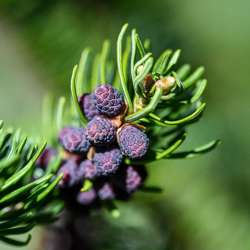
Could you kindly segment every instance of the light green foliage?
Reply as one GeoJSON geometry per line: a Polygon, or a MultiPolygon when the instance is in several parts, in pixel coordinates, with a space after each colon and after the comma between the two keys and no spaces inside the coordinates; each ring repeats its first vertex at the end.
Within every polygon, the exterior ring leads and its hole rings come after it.
{"type": "Polygon", "coordinates": [[[0,127],[0,240],[13,245],[20,246],[27,244],[31,238],[29,234],[25,240],[16,240],[13,236],[29,232],[35,225],[54,221],[62,207],[61,203],[55,199],[53,192],[56,184],[61,176],[55,179],[54,180],[53,173],[48,172],[39,178],[34,179],[35,162],[44,149],[46,144],[38,145],[33,143],[22,134],[20,130],[15,131],[12,129],[4,129],[2,121],[0,127]]]}

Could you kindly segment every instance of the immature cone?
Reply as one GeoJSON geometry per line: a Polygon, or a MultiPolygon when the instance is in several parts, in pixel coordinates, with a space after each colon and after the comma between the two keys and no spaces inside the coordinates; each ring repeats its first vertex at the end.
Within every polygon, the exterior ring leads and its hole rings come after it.
{"type": "Polygon", "coordinates": [[[85,160],[80,164],[79,168],[82,170],[80,170],[84,178],[88,179],[92,179],[96,177],[97,175],[97,169],[94,163],[90,160],[85,160]]]}
{"type": "Polygon", "coordinates": [[[65,127],[60,131],[59,138],[60,143],[61,143],[65,150],[66,150],[72,153],[85,153],[89,150],[90,146],[90,144],[86,137],[86,130],[83,128],[65,127]]]}
{"type": "Polygon", "coordinates": [[[86,132],[87,139],[94,145],[99,146],[108,145],[115,141],[116,133],[116,128],[109,119],[103,117],[97,116],[96,116],[88,123],[87,127],[86,132]]]}
{"type": "Polygon", "coordinates": [[[135,165],[137,166],[128,165],[130,166],[123,165],[119,170],[112,178],[112,182],[116,188],[117,196],[118,198],[127,200],[130,196],[133,193],[139,189],[143,184],[147,176],[147,172],[145,166],[141,165],[135,165]]]}
{"type": "Polygon", "coordinates": [[[106,176],[115,173],[121,164],[122,162],[122,155],[121,151],[117,148],[112,148],[110,149],[99,149],[95,154],[93,161],[96,166],[98,174],[98,175],[102,176],[106,176]]]}
{"type": "Polygon", "coordinates": [[[98,196],[100,199],[101,200],[111,200],[115,198],[115,194],[112,186],[110,183],[105,183],[98,191],[98,196]]]}
{"type": "Polygon", "coordinates": [[[88,119],[89,120],[93,119],[97,114],[98,116],[98,110],[96,108],[95,103],[94,94],[83,94],[79,99],[79,103],[82,111],[88,119]]]}
{"type": "Polygon", "coordinates": [[[128,166],[126,169],[125,179],[125,183],[126,191],[129,193],[131,193],[137,190],[143,183],[146,177],[146,171],[144,166],[136,166],[138,167],[132,166],[128,166]]]}
{"type": "Polygon", "coordinates": [[[121,151],[124,155],[129,157],[131,159],[139,159],[143,157],[147,152],[149,145],[149,139],[145,133],[143,132],[138,128],[132,125],[124,125],[118,132],[118,143],[120,147],[121,151]]]}
{"type": "Polygon", "coordinates": [[[78,203],[82,205],[89,205],[94,202],[97,196],[96,191],[93,189],[91,189],[85,192],[79,192],[76,199],[77,199],[78,203]]]}
{"type": "Polygon", "coordinates": [[[121,94],[109,84],[105,84],[98,87],[97,87],[94,94],[96,107],[100,114],[105,115],[111,117],[121,114],[125,107],[125,103],[123,97],[123,95],[121,94]]]}
{"type": "Polygon", "coordinates": [[[71,187],[78,184],[81,180],[81,179],[78,172],[78,166],[75,160],[68,160],[61,166],[58,172],[58,174],[64,173],[63,174],[63,176],[59,184],[60,187],[65,188],[71,187]]]}

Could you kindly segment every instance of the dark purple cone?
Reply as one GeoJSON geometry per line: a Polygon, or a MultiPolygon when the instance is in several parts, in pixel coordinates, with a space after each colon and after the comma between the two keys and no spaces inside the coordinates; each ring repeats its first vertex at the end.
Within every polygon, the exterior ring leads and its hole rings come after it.
{"type": "Polygon", "coordinates": [[[100,146],[106,145],[110,144],[115,141],[116,135],[116,128],[109,119],[104,118],[99,116],[95,116],[88,124],[86,130],[86,134],[87,138],[93,145],[100,146]]]}
{"type": "Polygon", "coordinates": [[[98,110],[97,110],[95,105],[94,94],[83,94],[79,99],[79,103],[82,111],[88,119],[89,120],[91,120],[94,116],[98,115],[98,110]]]}
{"type": "Polygon", "coordinates": [[[84,178],[88,179],[92,179],[96,177],[97,175],[97,169],[94,163],[90,160],[84,160],[80,165],[79,167],[82,174],[84,178]]]}
{"type": "Polygon", "coordinates": [[[66,127],[60,131],[59,138],[60,143],[61,143],[65,150],[66,150],[72,153],[85,153],[89,150],[90,146],[90,144],[86,137],[86,129],[82,128],[66,127]]]}
{"type": "Polygon", "coordinates": [[[36,163],[37,166],[44,169],[48,166],[51,160],[56,156],[57,152],[54,148],[48,147],[42,152],[42,153],[37,160],[36,163]]]}
{"type": "Polygon", "coordinates": [[[102,176],[106,176],[115,173],[121,164],[122,162],[122,155],[121,151],[117,148],[113,148],[109,149],[100,149],[96,152],[94,156],[93,161],[96,166],[98,174],[98,175],[102,176]]]}
{"type": "Polygon", "coordinates": [[[126,191],[129,193],[131,193],[137,190],[143,183],[145,179],[146,175],[145,168],[142,166],[134,167],[136,166],[128,166],[126,170],[125,183],[126,191]]]}
{"type": "Polygon", "coordinates": [[[93,189],[91,189],[85,192],[79,192],[76,199],[77,199],[78,203],[82,205],[89,205],[94,202],[97,196],[96,191],[93,189]]]}
{"type": "Polygon", "coordinates": [[[113,176],[111,180],[113,184],[116,189],[116,195],[118,199],[125,200],[129,199],[133,192],[134,192],[140,188],[143,184],[147,176],[147,172],[145,167],[142,165],[131,166],[123,165],[125,166],[121,166],[117,173],[113,176]]]}
{"type": "Polygon", "coordinates": [[[59,186],[63,188],[71,187],[78,184],[82,181],[83,177],[82,173],[79,171],[79,167],[75,160],[67,160],[60,168],[58,172],[58,174],[59,174],[63,173],[63,177],[59,183],[59,186]]]}
{"type": "Polygon", "coordinates": [[[105,183],[98,191],[98,195],[101,201],[102,200],[111,200],[115,198],[115,195],[112,185],[108,183],[105,183]]]}
{"type": "Polygon", "coordinates": [[[94,94],[96,107],[100,114],[102,114],[111,117],[121,114],[124,109],[125,105],[124,98],[123,100],[123,95],[120,93],[109,84],[104,84],[97,87],[94,94]]]}
{"type": "Polygon", "coordinates": [[[146,134],[136,127],[131,125],[127,125],[123,127],[122,127],[118,134],[118,143],[120,147],[122,153],[132,159],[139,159],[143,157],[147,152],[149,145],[149,139],[146,134]]]}

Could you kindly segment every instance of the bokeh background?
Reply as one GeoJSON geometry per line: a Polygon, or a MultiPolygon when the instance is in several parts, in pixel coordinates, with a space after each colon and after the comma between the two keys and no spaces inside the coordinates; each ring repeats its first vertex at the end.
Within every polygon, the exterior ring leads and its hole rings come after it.
{"type": "MultiPolygon", "coordinates": [[[[250,141],[250,108],[249,101],[250,83],[249,79],[250,65],[250,17],[249,13],[250,5],[249,0],[211,0],[207,1],[195,0],[184,1],[164,0],[152,1],[122,0],[50,0],[0,0],[0,116],[7,124],[23,128],[28,134],[38,134],[41,129],[41,110],[42,98],[48,92],[52,92],[56,97],[69,92],[69,80],[72,68],[77,61],[83,48],[90,45],[96,50],[100,50],[103,39],[109,38],[114,42],[122,24],[128,22],[140,32],[144,38],[151,38],[155,55],[167,47],[182,49],[182,62],[190,62],[193,66],[204,65],[209,84],[205,96],[208,105],[203,119],[191,129],[187,146],[198,145],[214,138],[220,138],[223,143],[212,153],[195,159],[162,161],[149,167],[151,176],[148,183],[164,187],[163,194],[138,194],[133,202],[119,205],[123,214],[116,221],[108,216],[100,221],[93,238],[95,249],[103,249],[206,250],[250,250],[250,155],[249,151],[250,141]]],[[[39,241],[40,231],[36,231],[31,245],[22,249],[35,249],[39,241]]],[[[0,249],[11,249],[4,245],[0,245],[0,249]]],[[[95,218],[93,224],[99,221],[95,218]]]]}

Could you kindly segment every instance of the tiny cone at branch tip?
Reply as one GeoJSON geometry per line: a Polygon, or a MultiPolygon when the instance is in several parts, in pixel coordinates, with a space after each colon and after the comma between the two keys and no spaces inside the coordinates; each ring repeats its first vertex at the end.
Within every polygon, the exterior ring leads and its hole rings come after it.
{"type": "Polygon", "coordinates": [[[114,88],[109,84],[104,84],[97,87],[94,94],[95,102],[96,107],[100,114],[105,115],[109,117],[113,117],[118,115],[122,113],[123,112],[125,107],[125,103],[123,97],[124,96],[120,93],[114,88]]]}

